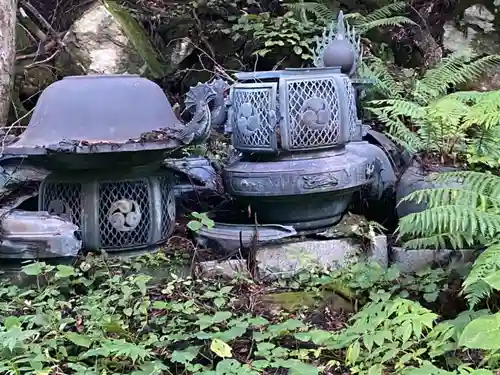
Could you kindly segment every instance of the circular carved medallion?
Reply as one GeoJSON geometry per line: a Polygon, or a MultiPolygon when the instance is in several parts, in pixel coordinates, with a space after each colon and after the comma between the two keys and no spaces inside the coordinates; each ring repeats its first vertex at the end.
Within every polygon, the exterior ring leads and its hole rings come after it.
{"type": "Polygon", "coordinates": [[[308,127],[313,130],[320,130],[324,128],[329,124],[331,116],[331,112],[328,103],[325,99],[317,97],[313,97],[304,101],[299,113],[300,113],[300,122],[304,125],[308,127]]]}
{"type": "Polygon", "coordinates": [[[47,210],[50,215],[56,215],[64,219],[69,220],[70,220],[71,216],[71,211],[69,205],[65,202],[61,200],[57,199],[56,199],[49,202],[47,210]]]}
{"type": "Polygon", "coordinates": [[[117,201],[112,204],[109,210],[108,215],[108,219],[111,223],[112,227],[119,231],[131,231],[135,229],[139,224],[142,218],[141,211],[138,202],[131,200],[123,199],[117,201]]]}
{"type": "Polygon", "coordinates": [[[246,102],[241,105],[238,110],[237,117],[237,122],[238,130],[242,133],[247,136],[252,134],[259,129],[260,125],[258,115],[255,114],[255,109],[250,103],[246,102]]]}

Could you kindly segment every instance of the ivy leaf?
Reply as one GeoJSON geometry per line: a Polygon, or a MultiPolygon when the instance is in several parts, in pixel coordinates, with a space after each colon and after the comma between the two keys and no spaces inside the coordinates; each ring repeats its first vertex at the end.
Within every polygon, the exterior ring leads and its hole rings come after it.
{"type": "Polygon", "coordinates": [[[59,265],[55,268],[57,268],[57,273],[56,271],[55,277],[60,279],[63,278],[67,278],[76,275],[74,268],[70,266],[63,265],[59,265]]]}
{"type": "MultiPolygon", "coordinates": [[[[22,267],[22,270],[26,275],[31,276],[35,276],[43,274],[47,269],[47,264],[44,262],[35,262],[22,267]]],[[[53,266],[51,266],[52,268],[53,270],[53,266]]],[[[49,270],[51,270],[50,267],[49,270]]]]}
{"type": "Polygon", "coordinates": [[[262,317],[253,317],[255,318],[251,318],[248,320],[248,324],[254,326],[264,326],[269,324],[269,321],[266,319],[262,317]]]}
{"type": "Polygon", "coordinates": [[[398,268],[394,266],[392,266],[388,268],[386,272],[385,279],[388,281],[393,281],[399,278],[400,276],[400,272],[398,268]]]}
{"type": "Polygon", "coordinates": [[[91,346],[92,340],[87,336],[79,334],[75,332],[68,332],[63,336],[77,346],[88,348],[91,346]]]}
{"type": "Polygon", "coordinates": [[[203,226],[201,222],[196,220],[192,220],[188,222],[187,226],[190,230],[195,232],[199,231],[202,227],[203,226]]]}
{"type": "Polygon", "coordinates": [[[469,349],[492,350],[496,350],[500,349],[500,312],[492,315],[482,316],[474,320],[467,325],[461,335],[459,341],[459,345],[469,349]]]}
{"type": "Polygon", "coordinates": [[[439,291],[433,291],[435,292],[424,293],[423,297],[425,301],[430,302],[435,302],[437,299],[439,295],[439,291]]]}
{"type": "Polygon", "coordinates": [[[222,358],[231,358],[232,356],[232,349],[228,344],[221,340],[217,339],[213,339],[210,346],[211,351],[215,353],[217,355],[222,358]]]}
{"type": "Polygon", "coordinates": [[[199,346],[192,346],[182,350],[174,350],[171,356],[171,361],[175,363],[175,362],[179,363],[184,364],[184,365],[192,362],[197,356],[199,352],[200,348],[199,346]]]}
{"type": "Polygon", "coordinates": [[[224,359],[217,364],[216,369],[216,373],[219,374],[239,374],[241,371],[241,367],[242,367],[241,363],[234,359],[224,359]]]}
{"type": "Polygon", "coordinates": [[[231,341],[237,338],[243,336],[246,332],[248,327],[244,326],[235,326],[237,327],[233,327],[228,330],[219,332],[214,334],[212,337],[217,338],[224,341],[231,341]]]}

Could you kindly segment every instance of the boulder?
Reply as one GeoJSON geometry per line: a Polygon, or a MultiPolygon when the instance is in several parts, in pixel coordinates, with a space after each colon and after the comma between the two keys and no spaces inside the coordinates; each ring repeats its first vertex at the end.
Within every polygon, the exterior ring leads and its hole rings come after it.
{"type": "MultiPolygon", "coordinates": [[[[495,16],[485,5],[476,4],[465,9],[462,19],[459,24],[451,21],[446,23],[444,27],[443,47],[448,51],[453,52],[469,50],[478,54],[500,54],[500,29],[496,27],[495,16]]],[[[486,72],[481,79],[475,81],[468,85],[467,89],[484,91],[500,89],[500,68],[494,68],[486,72]]]]}
{"type": "MultiPolygon", "coordinates": [[[[130,14],[127,10],[113,1],[103,1],[92,5],[75,21],[63,38],[65,49],[56,62],[65,74],[139,74],[154,78],[161,78],[170,70],[176,67],[167,67],[150,41],[144,29],[130,14]]],[[[182,48],[174,43],[171,47],[173,54],[169,60],[175,65],[180,63],[192,51],[187,47],[182,48]]],[[[182,40],[178,42],[186,45],[186,40],[182,40]]]]}
{"type": "Polygon", "coordinates": [[[412,200],[403,201],[404,198],[418,190],[430,189],[438,187],[447,187],[452,188],[461,186],[457,180],[439,184],[432,180],[431,175],[433,173],[444,173],[457,171],[458,169],[451,167],[436,167],[431,171],[424,170],[420,164],[416,163],[407,169],[402,175],[396,188],[396,200],[397,204],[396,208],[397,214],[399,218],[406,216],[410,214],[424,211],[427,207],[427,203],[423,202],[418,203],[412,200]]]}

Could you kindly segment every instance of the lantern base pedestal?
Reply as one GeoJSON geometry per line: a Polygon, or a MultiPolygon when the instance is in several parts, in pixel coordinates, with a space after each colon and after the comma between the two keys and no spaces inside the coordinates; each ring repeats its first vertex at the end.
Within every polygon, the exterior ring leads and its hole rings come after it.
{"type": "Polygon", "coordinates": [[[353,193],[361,187],[372,182],[374,167],[373,161],[349,152],[328,152],[323,151],[305,153],[298,155],[279,156],[267,161],[250,161],[243,158],[226,167],[224,171],[224,180],[227,192],[237,199],[240,204],[250,206],[251,214],[256,214],[258,224],[277,224],[293,226],[298,232],[315,232],[337,223],[341,218],[352,198],[353,193]]]}

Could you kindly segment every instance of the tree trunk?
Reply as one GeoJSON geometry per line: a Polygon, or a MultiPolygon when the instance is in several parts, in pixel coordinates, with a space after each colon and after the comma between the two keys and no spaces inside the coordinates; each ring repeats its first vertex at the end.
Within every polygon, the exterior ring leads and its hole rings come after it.
{"type": "Polygon", "coordinates": [[[15,45],[15,32],[16,22],[17,0],[0,0],[0,126],[5,126],[7,122],[8,114],[10,106],[10,95],[14,77],[15,45]]]}

